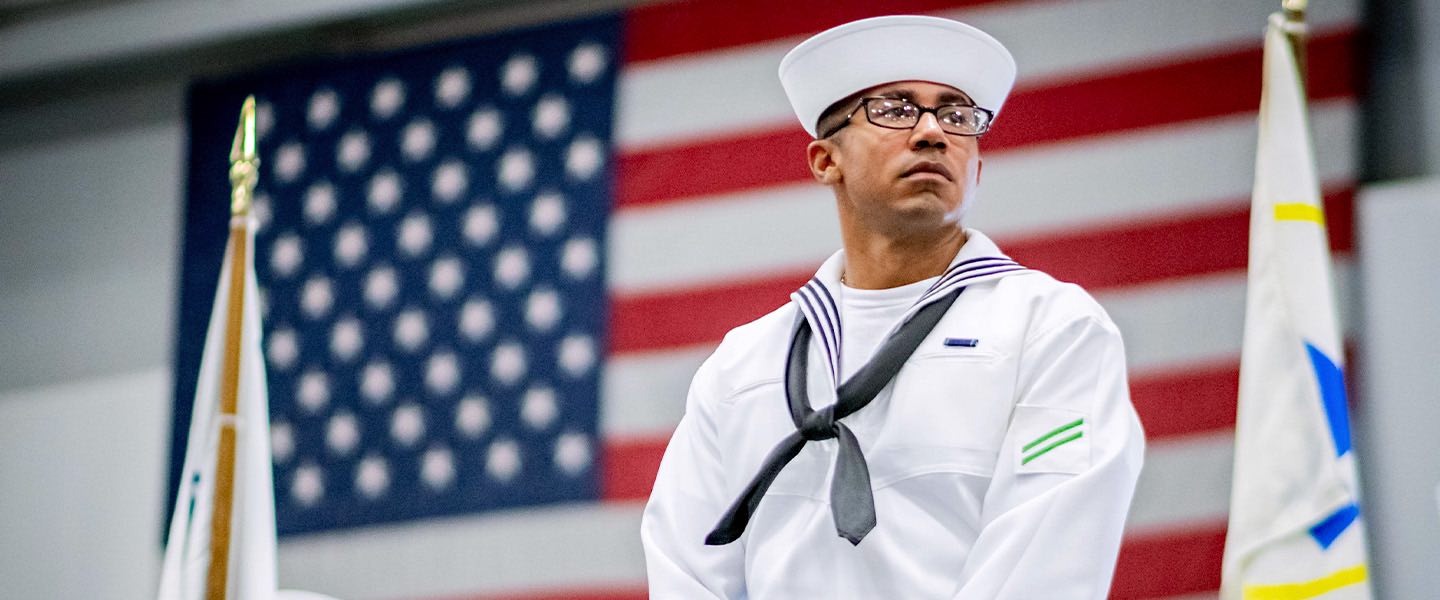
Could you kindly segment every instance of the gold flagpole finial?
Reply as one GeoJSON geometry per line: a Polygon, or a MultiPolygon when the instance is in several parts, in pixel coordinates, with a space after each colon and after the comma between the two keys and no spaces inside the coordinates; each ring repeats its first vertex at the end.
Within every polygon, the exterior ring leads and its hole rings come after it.
{"type": "Polygon", "coordinates": [[[1282,7],[1286,19],[1294,23],[1303,23],[1308,3],[1308,0],[1282,0],[1282,7]]]}
{"type": "Polygon", "coordinates": [[[231,164],[230,179],[232,186],[231,211],[234,216],[249,215],[254,189],[258,181],[258,171],[259,161],[255,149],[255,99],[252,95],[247,97],[242,106],[240,120],[234,140],[230,157],[231,164]]]}

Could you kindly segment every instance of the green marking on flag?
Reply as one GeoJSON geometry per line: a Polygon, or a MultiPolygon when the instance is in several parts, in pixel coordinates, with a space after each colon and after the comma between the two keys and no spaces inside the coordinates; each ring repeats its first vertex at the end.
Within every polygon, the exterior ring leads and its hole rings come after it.
{"type": "Polygon", "coordinates": [[[1040,444],[1053,437],[1073,428],[1080,426],[1084,421],[1083,417],[1065,425],[1059,427],[1049,432],[1027,444],[1022,449],[1022,453],[1027,452],[1032,448],[1040,444]]]}
{"type": "MultiPolygon", "coordinates": [[[[1078,431],[1073,434],[1057,441],[1049,445],[1035,453],[1025,457],[1022,461],[1022,466],[1051,451],[1058,447],[1082,437],[1084,431],[1078,431]]],[[[1078,420],[1075,424],[1079,424],[1078,420]]]]}

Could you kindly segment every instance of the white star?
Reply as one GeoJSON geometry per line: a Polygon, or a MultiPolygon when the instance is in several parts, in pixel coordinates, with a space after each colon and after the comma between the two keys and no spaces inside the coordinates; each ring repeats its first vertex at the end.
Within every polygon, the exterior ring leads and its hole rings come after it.
{"type": "Polygon", "coordinates": [[[394,327],[394,337],[399,346],[410,352],[415,352],[423,345],[428,338],[428,322],[425,312],[415,308],[407,308],[397,316],[394,327]]]}
{"type": "Polygon", "coordinates": [[[372,403],[377,404],[387,401],[394,390],[393,375],[389,364],[384,362],[372,362],[366,366],[362,374],[361,391],[363,396],[372,403]]]}
{"type": "Polygon", "coordinates": [[[474,111],[467,122],[466,138],[471,147],[478,151],[484,151],[492,148],[501,135],[503,126],[500,113],[496,109],[487,107],[474,111]]]}
{"type": "Polygon", "coordinates": [[[607,65],[608,59],[605,49],[598,43],[588,42],[577,47],[571,54],[567,62],[567,66],[570,77],[574,82],[581,84],[587,84],[596,80],[604,71],[607,65]]]}
{"type": "Polygon", "coordinates": [[[471,88],[471,81],[469,71],[459,66],[446,69],[437,77],[435,84],[435,93],[440,105],[447,108],[454,108],[468,96],[471,88]]]}
{"type": "Polygon", "coordinates": [[[562,251],[561,266],[565,273],[570,277],[577,280],[586,278],[592,273],[598,264],[598,251],[595,241],[587,236],[568,239],[562,251]]]}
{"type": "Polygon", "coordinates": [[[384,458],[375,454],[371,454],[362,459],[357,467],[355,479],[356,486],[365,497],[373,500],[384,494],[390,483],[390,478],[388,465],[384,458]]]}
{"type": "Polygon", "coordinates": [[[433,490],[441,490],[449,486],[454,479],[455,473],[453,454],[448,448],[437,447],[427,450],[422,459],[421,474],[422,480],[433,490]]]}
{"type": "Polygon", "coordinates": [[[449,160],[437,167],[432,176],[432,194],[435,199],[445,204],[450,204],[458,200],[468,187],[468,176],[464,165],[456,160],[449,160]]]}
{"type": "Polygon", "coordinates": [[[306,220],[312,224],[317,225],[324,224],[334,215],[336,208],[336,198],[333,186],[327,182],[321,181],[309,187],[306,193],[304,204],[304,212],[306,220]]]}
{"type": "Polygon", "coordinates": [[[406,216],[400,225],[399,238],[399,244],[402,251],[410,257],[417,257],[428,250],[433,240],[433,236],[430,219],[425,213],[417,211],[406,216]]]}
{"type": "Polygon", "coordinates": [[[296,469],[292,478],[290,491],[293,498],[305,507],[310,507],[316,504],[324,494],[323,474],[319,468],[311,464],[307,464],[296,469]]]}
{"type": "Polygon", "coordinates": [[[354,415],[347,411],[340,411],[331,416],[327,423],[325,438],[327,447],[337,456],[345,456],[350,454],[358,445],[360,434],[359,425],[354,415]]]}
{"type": "Polygon", "coordinates": [[[477,438],[487,430],[492,423],[492,419],[488,399],[482,396],[471,395],[464,398],[457,406],[455,422],[458,430],[471,439],[477,438]]]}
{"type": "Polygon", "coordinates": [[[318,413],[328,402],[330,398],[330,389],[328,376],[324,371],[312,371],[305,372],[301,377],[296,395],[302,407],[312,414],[318,413]]]}
{"type": "Polygon", "coordinates": [[[521,417],[528,427],[534,430],[541,430],[552,424],[559,413],[554,390],[548,387],[536,387],[527,390],[522,401],[521,417]]]}
{"type": "Polygon", "coordinates": [[[363,335],[361,326],[359,321],[353,317],[345,317],[336,321],[332,331],[330,346],[331,351],[334,356],[344,362],[354,359],[363,345],[363,335]]]}
{"type": "Polygon", "coordinates": [[[354,172],[361,168],[370,159],[370,146],[368,135],[363,130],[352,130],[341,137],[337,153],[337,162],[346,172],[354,172]]]}
{"type": "Polygon", "coordinates": [[[293,429],[287,422],[273,422],[270,426],[270,435],[271,453],[275,464],[282,464],[288,461],[294,454],[294,448],[293,429]]]}
{"type": "Polygon", "coordinates": [[[514,441],[507,439],[493,441],[488,450],[486,461],[486,471],[494,479],[502,483],[507,483],[517,475],[521,467],[521,457],[518,446],[514,441]]]}
{"type": "Polygon", "coordinates": [[[429,120],[421,118],[409,123],[403,130],[401,143],[402,151],[406,158],[412,161],[419,161],[428,157],[433,150],[436,142],[436,135],[434,126],[429,120]]]}
{"type": "Polygon", "coordinates": [[[514,342],[506,342],[497,346],[492,353],[491,374],[493,378],[505,385],[514,385],[523,377],[527,368],[527,361],[522,347],[514,342]]]}
{"type": "Polygon", "coordinates": [[[564,473],[570,476],[575,476],[584,470],[591,463],[591,450],[588,438],[580,433],[568,432],[558,436],[555,444],[553,461],[564,473]]]}
{"type": "Polygon", "coordinates": [[[271,208],[271,200],[269,195],[259,191],[252,200],[251,209],[251,214],[255,220],[256,225],[255,229],[257,233],[263,232],[271,223],[273,219],[273,214],[271,208]]]}
{"type": "Polygon", "coordinates": [[[541,139],[552,139],[559,135],[570,124],[570,106],[563,96],[551,93],[544,96],[537,102],[532,118],[532,124],[535,131],[541,139]]]}
{"type": "Polygon", "coordinates": [[[498,178],[503,188],[510,192],[516,192],[522,190],[530,184],[534,176],[534,167],[533,158],[530,152],[522,148],[512,148],[504,153],[499,161],[498,178]]]}
{"type": "Polygon", "coordinates": [[[502,88],[511,95],[518,96],[528,91],[534,84],[538,78],[538,64],[535,58],[528,54],[517,54],[508,59],[502,67],[502,88]]]}
{"type": "Polygon", "coordinates": [[[256,102],[255,113],[255,121],[257,138],[264,139],[273,129],[275,122],[273,106],[271,103],[265,100],[260,100],[256,102]]]}
{"type": "Polygon", "coordinates": [[[466,211],[463,223],[463,233],[467,241],[476,246],[483,246],[490,242],[499,231],[499,219],[494,206],[485,203],[473,206],[466,211]]]}
{"type": "Polygon", "coordinates": [[[398,283],[396,273],[392,267],[383,264],[377,266],[367,274],[364,289],[364,296],[368,304],[374,309],[379,310],[388,307],[398,293],[398,283]]]}
{"type": "Polygon", "coordinates": [[[341,227],[336,236],[334,253],[338,263],[345,267],[355,267],[368,251],[368,237],[366,229],[360,224],[352,221],[341,227]]]}
{"type": "Polygon", "coordinates": [[[418,405],[411,403],[407,403],[396,408],[392,415],[390,430],[391,437],[399,444],[406,447],[412,446],[424,435],[424,426],[423,413],[418,405]]]}
{"type": "Polygon", "coordinates": [[[570,145],[566,153],[565,164],[566,172],[572,177],[582,181],[589,180],[597,173],[604,160],[603,149],[599,141],[590,135],[579,135],[570,145]]]}
{"type": "Polygon", "coordinates": [[[543,236],[549,236],[555,234],[564,223],[566,219],[565,199],[558,192],[548,191],[537,196],[531,206],[530,223],[532,230],[543,236]]]}
{"type": "Polygon", "coordinates": [[[284,183],[293,181],[304,171],[305,165],[304,147],[295,142],[289,142],[282,145],[276,152],[275,171],[278,181],[284,183]]]}
{"type": "Polygon", "coordinates": [[[529,255],[522,246],[508,246],[500,251],[497,255],[495,266],[495,280],[507,289],[516,289],[528,278],[530,271],[529,255]]]}
{"type": "Polygon", "coordinates": [[[427,361],[425,375],[425,385],[434,395],[441,396],[451,393],[457,386],[460,376],[459,364],[455,355],[449,352],[443,352],[432,355],[427,361]]]}
{"type": "Polygon", "coordinates": [[[303,256],[301,246],[301,240],[293,234],[288,233],[277,236],[272,245],[270,261],[272,270],[281,277],[287,277],[293,274],[302,261],[303,256]]]}
{"type": "Polygon", "coordinates": [[[313,319],[322,319],[333,306],[334,298],[331,281],[323,276],[316,276],[308,279],[303,288],[301,300],[302,308],[307,315],[313,319]]]}
{"type": "Polygon", "coordinates": [[[373,176],[369,183],[367,193],[367,202],[372,210],[378,214],[385,214],[393,210],[399,202],[401,195],[401,184],[400,179],[394,171],[388,168],[373,176]]]}
{"type": "Polygon", "coordinates": [[[382,119],[387,119],[395,114],[403,104],[405,100],[405,89],[402,82],[393,78],[387,78],[376,85],[371,96],[371,109],[374,115],[382,119]]]}
{"type": "Polygon", "coordinates": [[[338,115],[340,109],[338,96],[332,89],[321,89],[313,94],[310,99],[307,112],[307,121],[312,129],[321,130],[328,128],[338,115]]]}
{"type": "Polygon", "coordinates": [[[458,258],[447,256],[436,260],[432,266],[428,283],[432,293],[438,300],[448,300],[454,297],[464,283],[464,270],[458,258]]]}
{"type": "Polygon", "coordinates": [[[295,331],[288,328],[278,328],[270,333],[268,341],[268,354],[271,364],[279,370],[287,370],[294,364],[299,352],[295,331]]]}
{"type": "Polygon", "coordinates": [[[470,341],[475,342],[481,341],[493,331],[494,323],[493,306],[485,299],[468,299],[462,308],[459,322],[461,331],[470,341]]]}
{"type": "Polygon", "coordinates": [[[558,362],[562,369],[572,377],[580,377],[586,375],[594,365],[596,360],[596,351],[594,341],[590,336],[582,335],[569,335],[561,342],[558,362]]]}
{"type": "Polygon", "coordinates": [[[561,310],[559,296],[553,289],[543,288],[532,292],[526,302],[525,318],[531,327],[541,332],[547,332],[552,329],[561,317],[561,310]]]}

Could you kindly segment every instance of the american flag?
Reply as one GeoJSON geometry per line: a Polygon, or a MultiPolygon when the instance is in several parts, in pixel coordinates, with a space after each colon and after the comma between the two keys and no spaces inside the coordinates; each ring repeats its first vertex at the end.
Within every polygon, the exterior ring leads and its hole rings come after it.
{"type": "MultiPolygon", "coordinates": [[[[1218,587],[1227,505],[1244,291],[1246,229],[1260,79],[1261,33],[1271,5],[1247,0],[908,0],[881,5],[850,0],[786,2],[700,0],[647,4],[608,15],[410,51],[275,69],[195,87],[190,106],[190,176],[177,381],[177,432],[182,432],[223,239],[226,151],[240,97],[255,92],[262,102],[262,172],[257,268],[265,299],[282,584],[352,599],[632,599],[645,597],[638,517],[694,370],[728,329],[778,307],[839,244],[829,191],[811,182],[802,159],[806,137],[788,108],[774,72],[783,53],[809,34],[848,20],[885,13],[934,13],[977,25],[1008,45],[1020,66],[1018,86],[981,148],[988,163],[970,224],[989,233],[1017,261],[1087,287],[1105,306],[1127,337],[1132,394],[1151,441],[1115,578],[1113,599],[1213,597],[1218,587]]],[[[1358,0],[1312,5],[1309,89],[1319,168],[1342,286],[1350,263],[1352,200],[1356,169],[1358,0]]]]}

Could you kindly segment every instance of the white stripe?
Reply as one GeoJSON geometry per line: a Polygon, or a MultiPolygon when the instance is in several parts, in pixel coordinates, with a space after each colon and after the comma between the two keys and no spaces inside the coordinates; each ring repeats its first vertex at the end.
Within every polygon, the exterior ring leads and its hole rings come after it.
{"type": "Polygon", "coordinates": [[[309,590],[351,600],[408,600],[531,590],[621,587],[644,587],[644,557],[639,541],[640,503],[593,504],[589,503],[497,512],[484,515],[429,519],[392,526],[381,526],[309,536],[284,538],[279,550],[280,581],[284,587],[309,590]]]}
{"type": "MultiPolygon", "coordinates": [[[[1077,226],[1108,224],[1133,218],[1174,216],[1248,198],[1253,181],[1255,115],[1251,113],[1183,124],[1139,130],[995,154],[986,161],[978,203],[966,221],[993,236],[1073,230],[1077,226]]],[[[608,284],[615,293],[626,295],[752,278],[780,272],[809,273],[839,246],[839,230],[832,193],[820,184],[807,182],[623,210],[613,216],[608,237],[608,284]]],[[[1327,140],[1317,148],[1318,173],[1323,182],[1354,180],[1357,112],[1351,100],[1317,103],[1312,117],[1316,139],[1327,140]]]]}
{"type": "MultiPolygon", "coordinates": [[[[1153,283],[1095,294],[1122,332],[1125,342],[1130,375],[1181,370],[1188,366],[1238,360],[1244,317],[1245,272],[1237,271],[1153,283]]],[[[605,365],[601,430],[608,437],[666,439],[683,413],[688,382],[715,344],[704,344],[677,349],[620,355],[605,365]]],[[[1336,260],[1336,279],[1342,323],[1352,332],[1357,307],[1350,258],[1336,260]]]]}
{"type": "Polygon", "coordinates": [[[1234,446],[1232,432],[1224,432],[1168,439],[1150,444],[1146,452],[1145,464],[1139,479],[1126,526],[1127,533],[1149,533],[1164,528],[1203,525],[1224,521],[1228,514],[1229,495],[1234,446]]]}
{"type": "MultiPolygon", "coordinates": [[[[1251,0],[1226,0],[1199,3],[1192,0],[1099,0],[1095,1],[1009,5],[938,13],[976,25],[1008,44],[1019,64],[1021,87],[1047,80],[1072,79],[1087,74],[1135,68],[1168,56],[1212,54],[1228,47],[1258,47],[1266,15],[1277,7],[1251,0]],[[1077,23],[1105,23],[1104,35],[1097,35],[1094,27],[1078,27],[1077,23]]],[[[798,37],[630,65],[621,72],[617,92],[616,143],[629,151],[748,131],[798,126],[777,78],[779,60],[802,38],[798,37]]],[[[1359,20],[1359,0],[1316,2],[1306,15],[1314,33],[1352,26],[1359,20]]]]}

